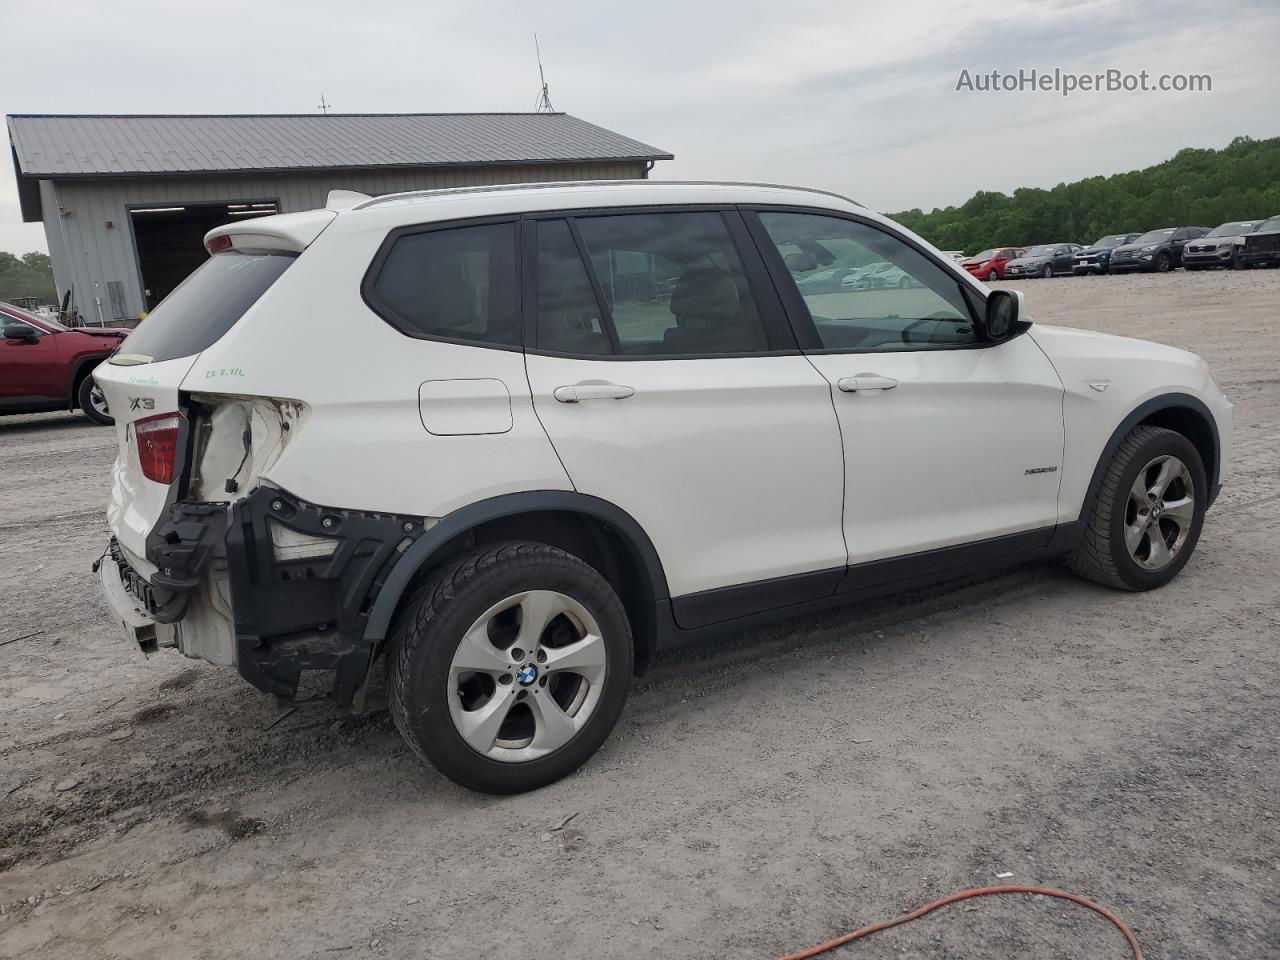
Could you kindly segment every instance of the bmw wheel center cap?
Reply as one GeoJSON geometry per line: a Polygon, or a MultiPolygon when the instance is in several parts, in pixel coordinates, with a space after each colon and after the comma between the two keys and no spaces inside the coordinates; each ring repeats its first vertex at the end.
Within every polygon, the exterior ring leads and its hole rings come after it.
{"type": "Polygon", "coordinates": [[[518,683],[523,687],[527,687],[535,683],[538,677],[538,668],[533,663],[526,663],[519,671],[517,675],[518,683]]]}

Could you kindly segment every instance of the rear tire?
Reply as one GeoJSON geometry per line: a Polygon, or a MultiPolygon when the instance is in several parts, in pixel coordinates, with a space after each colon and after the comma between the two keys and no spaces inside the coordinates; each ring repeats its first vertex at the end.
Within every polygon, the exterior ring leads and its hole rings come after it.
{"type": "Polygon", "coordinates": [[[415,752],[460,786],[492,794],[516,794],[547,785],[573,772],[599,748],[614,727],[627,696],[633,667],[631,630],[623,606],[607,580],[579,558],[545,544],[509,541],[479,548],[438,570],[411,598],[393,625],[387,666],[390,707],[395,724],[415,752]]]}
{"type": "Polygon", "coordinates": [[[114,425],[114,419],[110,415],[109,410],[105,396],[95,382],[92,375],[86,375],[81,381],[77,389],[77,402],[80,408],[91,421],[100,425],[114,425]]]}
{"type": "Polygon", "coordinates": [[[1086,513],[1083,540],[1068,561],[1072,570],[1086,579],[1123,590],[1144,591],[1160,587],[1172,580],[1188,561],[1199,539],[1206,507],[1207,483],[1203,462],[1194,445],[1185,436],[1163,427],[1139,426],[1128,434],[1115,452],[1107,468],[1097,497],[1086,513]]]}

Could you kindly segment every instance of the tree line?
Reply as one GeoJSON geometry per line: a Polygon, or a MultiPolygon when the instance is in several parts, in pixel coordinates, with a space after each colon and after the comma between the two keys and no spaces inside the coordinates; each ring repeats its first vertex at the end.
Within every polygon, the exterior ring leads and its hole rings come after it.
{"type": "Polygon", "coordinates": [[[30,296],[39,298],[41,303],[53,303],[57,300],[49,254],[33,251],[18,257],[11,253],[0,251],[0,301],[10,301],[15,298],[30,296]]]}
{"type": "Polygon", "coordinates": [[[1050,189],[1019,188],[1010,195],[982,190],[960,206],[923,212],[918,208],[888,215],[943,250],[962,250],[970,254],[995,246],[1074,241],[1087,244],[1104,235],[1187,225],[1213,227],[1228,221],[1280,216],[1280,137],[1261,140],[1240,136],[1222,150],[1185,148],[1163,163],[1135,171],[1060,184],[1050,189]]]}

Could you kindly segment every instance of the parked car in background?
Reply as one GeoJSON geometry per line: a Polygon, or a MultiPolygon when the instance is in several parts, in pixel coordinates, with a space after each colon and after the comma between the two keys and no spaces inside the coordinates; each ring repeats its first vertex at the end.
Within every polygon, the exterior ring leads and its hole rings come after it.
{"type": "Polygon", "coordinates": [[[1093,273],[1108,274],[1111,255],[1114,248],[1133,242],[1139,237],[1139,233],[1120,234],[1104,236],[1089,246],[1077,250],[1073,258],[1072,269],[1073,273],[1079,275],[1093,273]]]}
{"type": "Polygon", "coordinates": [[[334,207],[227,224],[206,235],[209,257],[95,374],[122,423],[107,512],[110,539],[95,571],[131,645],[166,646],[235,670],[264,693],[290,700],[307,670],[332,673],[334,702],[360,707],[375,669],[385,669],[391,717],[414,751],[458,783],[495,794],[534,789],[571,773],[601,746],[621,713],[632,678],[656,654],[777,615],[793,615],[1043,556],[1064,556],[1084,578],[1128,591],[1165,586],[1190,559],[1230,458],[1231,407],[1198,356],[1164,345],[1030,323],[1017,291],[989,289],[887,219],[834,195],[773,186],[655,182],[433,190],[373,199],[331,198],[334,207]],[[914,280],[910,287],[806,295],[799,282],[847,252],[861,263],[888,262],[914,280]],[[359,343],[359,362],[334,365],[334,342],[359,343]],[[670,298],[654,298],[656,283],[677,276],[670,298]]]}
{"type": "Polygon", "coordinates": [[[1240,253],[1240,259],[1243,266],[1280,266],[1280,214],[1263,221],[1254,231],[1247,235],[1240,253]]]}
{"type": "Polygon", "coordinates": [[[1078,243],[1061,242],[1033,246],[1019,257],[1006,265],[1005,278],[1034,277],[1049,278],[1057,274],[1062,275],[1071,273],[1075,251],[1082,249],[1078,243]]]}
{"type": "Polygon", "coordinates": [[[1189,241],[1197,239],[1209,232],[1208,228],[1197,226],[1185,226],[1152,230],[1145,233],[1130,243],[1118,246],[1113,249],[1110,261],[1111,272],[1117,273],[1134,271],[1167,272],[1181,265],[1184,248],[1189,241]]]}
{"type": "Polygon", "coordinates": [[[843,278],[841,286],[845,290],[870,290],[897,287],[905,289],[916,285],[914,279],[904,271],[887,262],[879,262],[848,274],[843,278]]]}
{"type": "Polygon", "coordinates": [[[40,317],[7,303],[0,303],[0,323],[3,337],[0,341],[0,414],[27,413],[80,409],[95,423],[106,425],[113,423],[105,397],[90,375],[92,370],[113,351],[131,331],[123,328],[71,329],[47,317],[40,317]]]}
{"type": "Polygon", "coordinates": [[[961,262],[961,266],[971,274],[982,280],[991,281],[1004,278],[1007,264],[1021,255],[1025,249],[1020,247],[1003,247],[985,250],[961,262]]]}
{"type": "Polygon", "coordinates": [[[1183,267],[1188,270],[1223,268],[1242,269],[1245,265],[1240,255],[1244,247],[1245,236],[1261,226],[1262,220],[1228,222],[1215,227],[1198,240],[1187,243],[1183,253],[1183,267]]]}

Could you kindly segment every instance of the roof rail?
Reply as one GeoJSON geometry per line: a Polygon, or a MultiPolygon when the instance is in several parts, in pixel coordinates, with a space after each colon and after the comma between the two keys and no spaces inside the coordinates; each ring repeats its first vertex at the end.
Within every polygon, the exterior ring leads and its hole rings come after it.
{"type": "Polygon", "coordinates": [[[731,186],[787,190],[817,194],[839,199],[861,207],[865,205],[844,195],[821,189],[760,182],[675,180],[608,180],[555,181],[486,185],[418,190],[382,195],[354,205],[351,209],[363,210],[389,202],[419,198],[429,198],[441,196],[534,189],[547,189],[584,186],[649,185],[700,186],[731,186]]]}

